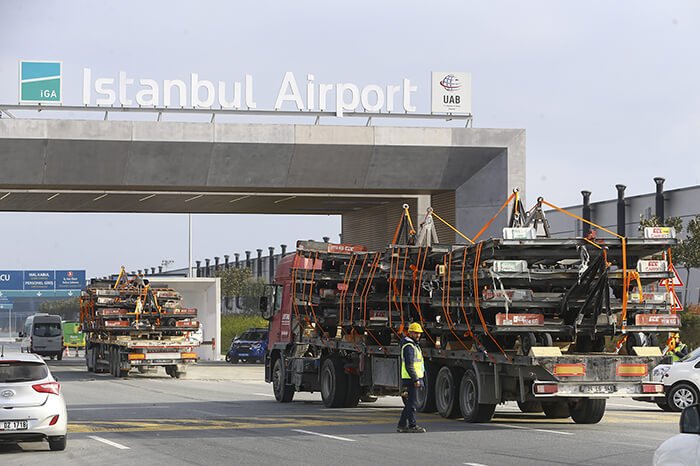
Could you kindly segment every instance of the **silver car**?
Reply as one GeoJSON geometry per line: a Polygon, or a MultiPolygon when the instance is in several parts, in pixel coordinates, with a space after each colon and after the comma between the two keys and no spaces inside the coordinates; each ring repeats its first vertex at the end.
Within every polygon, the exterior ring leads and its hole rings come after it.
{"type": "Polygon", "coordinates": [[[67,429],[67,412],[60,385],[53,377],[43,359],[36,354],[18,353],[0,353],[0,442],[33,442],[47,440],[52,451],[66,449],[67,429]]]}

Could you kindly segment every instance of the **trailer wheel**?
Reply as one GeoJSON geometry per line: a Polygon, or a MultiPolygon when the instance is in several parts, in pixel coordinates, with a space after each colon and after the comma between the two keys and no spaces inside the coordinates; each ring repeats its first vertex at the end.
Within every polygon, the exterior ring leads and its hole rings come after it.
{"type": "Polygon", "coordinates": [[[283,364],[282,358],[278,356],[275,360],[272,374],[273,392],[277,401],[280,402],[288,402],[292,401],[294,394],[294,390],[292,386],[286,384],[284,379],[283,364]]]}
{"type": "Polygon", "coordinates": [[[547,418],[554,419],[567,418],[571,415],[569,406],[566,401],[556,401],[552,402],[542,402],[542,406],[544,413],[547,418]]]}
{"type": "Polygon", "coordinates": [[[181,378],[184,373],[179,371],[178,370],[176,365],[171,365],[169,366],[165,366],[166,373],[173,378],[181,378]]]}
{"type": "Polygon", "coordinates": [[[479,403],[478,380],[474,371],[468,368],[461,379],[459,391],[459,407],[465,422],[472,423],[476,423],[489,422],[493,416],[496,404],[487,404],[479,403]]]}
{"type": "Polygon", "coordinates": [[[438,413],[445,418],[455,418],[460,416],[459,395],[459,380],[461,375],[457,369],[452,369],[444,365],[439,371],[436,377],[435,388],[435,402],[438,413]]]}
{"type": "Polygon", "coordinates": [[[418,412],[425,413],[434,413],[436,409],[435,386],[437,374],[437,366],[433,364],[427,363],[425,367],[424,385],[422,389],[418,390],[416,397],[416,408],[418,412]]]}
{"type": "Polygon", "coordinates": [[[362,394],[362,386],[360,385],[359,376],[352,374],[348,374],[346,378],[348,387],[344,407],[348,408],[352,408],[357,407],[361,398],[362,394]]]}
{"type": "Polygon", "coordinates": [[[582,399],[570,407],[571,416],[574,422],[581,424],[596,424],[601,420],[605,412],[606,403],[606,399],[582,399]]]}
{"type": "Polygon", "coordinates": [[[347,391],[348,387],[346,374],[344,373],[342,361],[337,357],[331,356],[326,358],[322,365],[320,377],[321,394],[324,404],[327,408],[337,408],[343,406],[347,395],[347,391]]]}
{"type": "Polygon", "coordinates": [[[524,402],[518,401],[517,404],[522,413],[539,413],[543,412],[543,406],[541,402],[537,401],[526,401],[524,402]]]}

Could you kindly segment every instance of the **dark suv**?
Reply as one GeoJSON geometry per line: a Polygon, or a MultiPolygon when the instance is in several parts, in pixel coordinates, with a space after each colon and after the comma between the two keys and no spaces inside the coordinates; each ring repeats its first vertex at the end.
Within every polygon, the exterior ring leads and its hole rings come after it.
{"type": "Polygon", "coordinates": [[[251,328],[232,340],[229,350],[226,355],[226,361],[235,364],[239,362],[257,362],[259,363],[263,361],[268,342],[268,329],[264,328],[251,328]]]}

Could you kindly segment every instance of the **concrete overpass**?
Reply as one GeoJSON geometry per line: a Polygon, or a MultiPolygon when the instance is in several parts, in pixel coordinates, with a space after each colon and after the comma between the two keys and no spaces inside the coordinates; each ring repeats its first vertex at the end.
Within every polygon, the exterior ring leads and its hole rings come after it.
{"type": "MultiPolygon", "coordinates": [[[[1,118],[0,123],[0,211],[45,212],[88,212],[341,214],[344,241],[364,243],[371,247],[383,247],[392,234],[402,203],[409,202],[415,217],[431,204],[440,215],[468,234],[476,232],[495,212],[513,187],[525,187],[525,130],[459,128],[210,123],[1,118]]],[[[442,242],[455,241],[455,234],[441,226],[438,231],[442,242]]]]}

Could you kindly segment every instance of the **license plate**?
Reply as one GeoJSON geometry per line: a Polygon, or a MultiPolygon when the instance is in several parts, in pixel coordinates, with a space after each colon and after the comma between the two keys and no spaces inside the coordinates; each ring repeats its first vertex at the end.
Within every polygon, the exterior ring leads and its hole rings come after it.
{"type": "Polygon", "coordinates": [[[616,390],[614,385],[588,385],[581,387],[581,392],[585,393],[594,394],[603,394],[612,393],[616,390]]]}
{"type": "Polygon", "coordinates": [[[0,426],[2,431],[7,431],[28,430],[28,422],[25,420],[19,420],[17,421],[0,421],[0,426]]]}

